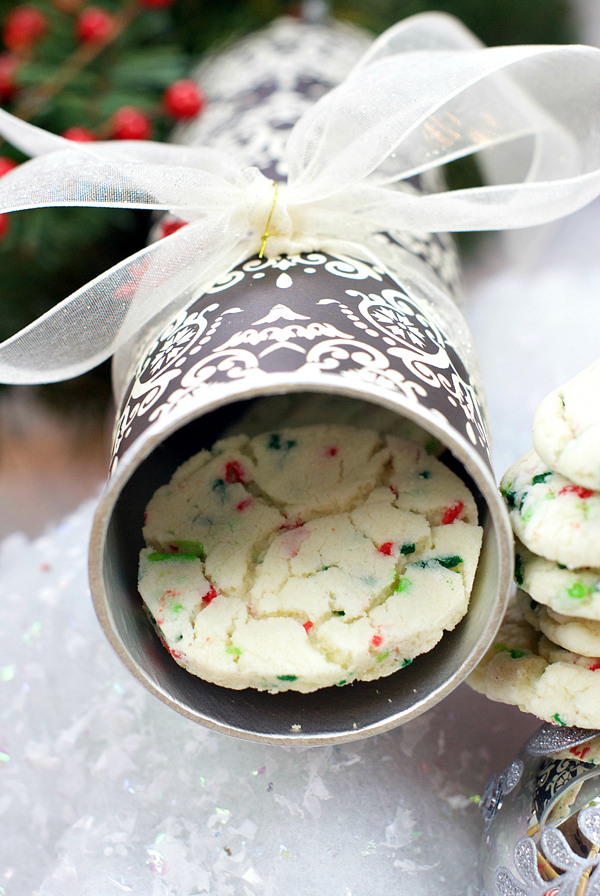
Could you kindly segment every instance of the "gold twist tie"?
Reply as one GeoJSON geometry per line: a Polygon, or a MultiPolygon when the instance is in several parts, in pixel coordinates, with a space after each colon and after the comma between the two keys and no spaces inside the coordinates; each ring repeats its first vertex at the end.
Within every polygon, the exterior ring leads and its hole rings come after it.
{"type": "Polygon", "coordinates": [[[273,180],[274,190],[274,197],[265,227],[265,231],[262,238],[261,248],[258,257],[262,258],[263,256],[267,240],[270,236],[275,235],[268,232],[271,220],[278,197],[278,183],[273,180]]]}

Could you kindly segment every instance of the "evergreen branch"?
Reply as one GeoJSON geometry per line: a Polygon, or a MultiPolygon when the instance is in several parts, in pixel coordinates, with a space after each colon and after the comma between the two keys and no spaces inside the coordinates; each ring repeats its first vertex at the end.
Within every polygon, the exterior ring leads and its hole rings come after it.
{"type": "Polygon", "coordinates": [[[26,92],[16,105],[12,114],[26,121],[31,119],[35,115],[57,94],[63,89],[109,45],[113,43],[140,11],[139,0],[131,0],[114,18],[114,26],[108,36],[102,41],[82,43],[76,49],[57,69],[55,73],[40,87],[26,92]]]}

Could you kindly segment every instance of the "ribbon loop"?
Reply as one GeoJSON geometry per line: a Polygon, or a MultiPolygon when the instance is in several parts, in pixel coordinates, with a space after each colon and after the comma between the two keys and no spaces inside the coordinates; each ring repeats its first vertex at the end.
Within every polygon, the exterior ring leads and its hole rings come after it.
{"type": "Polygon", "coordinates": [[[600,193],[600,49],[551,46],[485,48],[458,20],[441,13],[424,13],[403,21],[378,38],[344,82],[314,104],[294,125],[287,142],[288,182],[275,185],[256,168],[241,169],[228,154],[211,149],[128,141],[75,144],[0,111],[0,133],[26,153],[37,157],[9,172],[0,182],[0,211],[61,205],[141,207],[172,211],[189,225],[143,250],[80,289],[33,324],[0,345],[0,380],[15,383],[49,382],[80,374],[109,356],[151,318],[169,306],[174,312],[235,264],[261,251],[269,257],[323,249],[344,240],[356,246],[380,230],[426,231],[516,229],[545,223],[580,208],[600,193]],[[456,158],[477,151],[489,185],[484,187],[427,195],[399,182],[456,158]]]}

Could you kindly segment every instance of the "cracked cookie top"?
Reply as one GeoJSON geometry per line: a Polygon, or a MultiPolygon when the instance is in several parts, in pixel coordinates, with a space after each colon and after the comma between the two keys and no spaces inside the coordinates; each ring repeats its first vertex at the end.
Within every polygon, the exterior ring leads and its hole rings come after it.
{"type": "Polygon", "coordinates": [[[254,437],[232,436],[197,454],[179,468],[168,485],[159,488],[148,505],[144,533],[148,546],[140,555],[140,591],[162,639],[177,662],[204,679],[232,688],[252,687],[273,692],[290,689],[302,691],[390,674],[433,646],[466,612],[481,542],[474,499],[460,478],[415,443],[348,426],[319,425],[280,429],[254,437]]]}

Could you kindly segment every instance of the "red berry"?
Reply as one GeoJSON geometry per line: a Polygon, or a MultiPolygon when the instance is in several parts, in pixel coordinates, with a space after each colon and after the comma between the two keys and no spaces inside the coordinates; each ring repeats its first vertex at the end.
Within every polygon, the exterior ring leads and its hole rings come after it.
{"type": "Polygon", "coordinates": [[[9,215],[6,213],[0,213],[0,240],[2,240],[6,235],[9,229],[10,224],[9,223],[9,215]]]}
{"type": "Polygon", "coordinates": [[[37,9],[28,5],[23,5],[14,8],[6,17],[3,27],[3,39],[7,48],[14,51],[29,47],[44,35],[47,25],[46,17],[37,9]]]}
{"type": "Polygon", "coordinates": [[[200,113],[206,104],[206,98],[204,93],[198,85],[191,79],[181,79],[170,85],[163,94],[163,104],[168,114],[178,119],[192,118],[200,113]]]}
{"type": "Polygon", "coordinates": [[[111,35],[115,26],[114,17],[107,11],[99,7],[89,6],[84,9],[80,14],[76,23],[76,35],[79,41],[86,43],[104,43],[111,35]]]}
{"type": "Polygon", "coordinates": [[[147,139],[151,136],[152,130],[152,125],[150,119],[140,110],[132,106],[124,106],[117,110],[112,117],[111,130],[112,138],[126,140],[147,139]]]}
{"type": "Polygon", "coordinates": [[[17,166],[17,163],[8,157],[0,156],[0,177],[6,174],[17,166]]]}
{"type": "Polygon", "coordinates": [[[8,53],[2,53],[0,56],[0,100],[5,101],[11,99],[17,89],[17,84],[15,83],[14,76],[19,65],[19,60],[14,56],[8,53]]]}
{"type": "Polygon", "coordinates": [[[96,138],[92,132],[83,127],[73,126],[62,132],[61,136],[66,139],[77,142],[91,142],[96,140],[96,138]]]}

